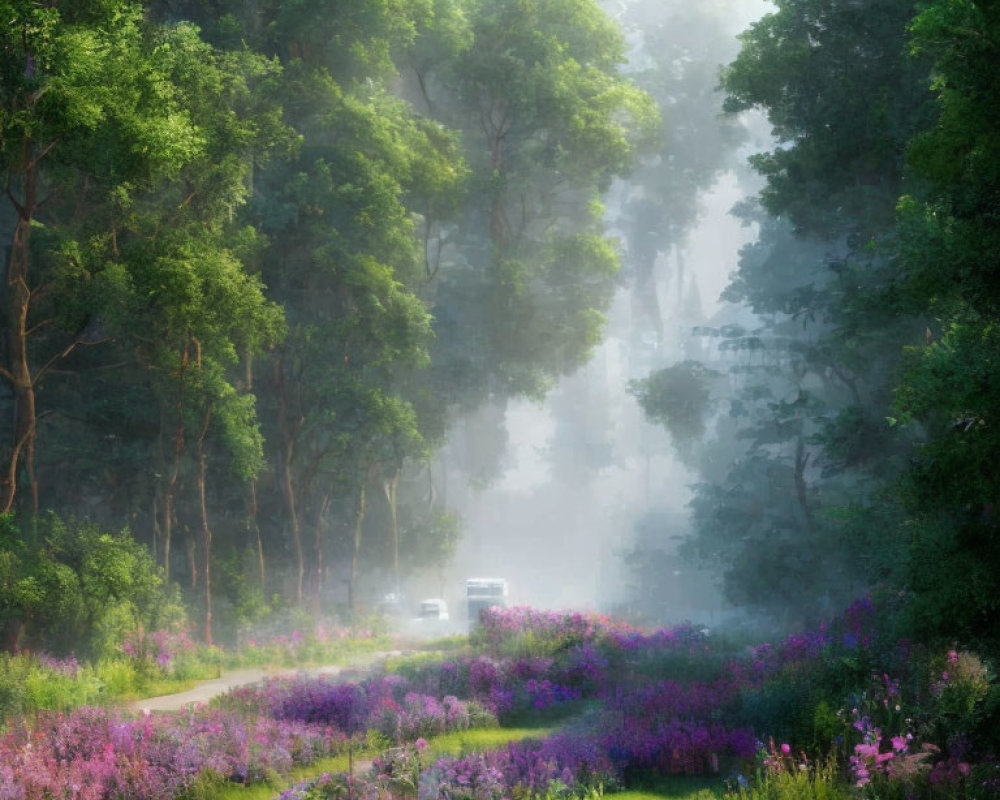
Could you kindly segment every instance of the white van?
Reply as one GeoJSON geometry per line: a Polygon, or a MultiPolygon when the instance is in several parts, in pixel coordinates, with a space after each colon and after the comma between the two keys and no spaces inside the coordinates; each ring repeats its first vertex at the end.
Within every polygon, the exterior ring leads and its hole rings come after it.
{"type": "Polygon", "coordinates": [[[467,619],[471,628],[475,628],[480,623],[480,611],[496,606],[505,607],[508,603],[509,588],[506,579],[498,578],[470,578],[466,582],[467,619]]]}

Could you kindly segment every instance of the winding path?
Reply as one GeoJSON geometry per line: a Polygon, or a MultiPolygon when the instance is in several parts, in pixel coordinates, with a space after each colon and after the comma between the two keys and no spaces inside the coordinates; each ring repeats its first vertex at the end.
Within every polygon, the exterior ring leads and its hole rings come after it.
{"type": "Polygon", "coordinates": [[[179,711],[194,705],[202,704],[237,687],[262,683],[266,678],[282,677],[309,676],[313,677],[324,676],[359,678],[374,671],[390,657],[400,655],[399,651],[375,653],[363,662],[342,666],[328,666],[293,669],[271,669],[253,668],[230,671],[217,678],[204,681],[188,691],[133,701],[127,706],[130,710],[146,712],[179,711]]]}

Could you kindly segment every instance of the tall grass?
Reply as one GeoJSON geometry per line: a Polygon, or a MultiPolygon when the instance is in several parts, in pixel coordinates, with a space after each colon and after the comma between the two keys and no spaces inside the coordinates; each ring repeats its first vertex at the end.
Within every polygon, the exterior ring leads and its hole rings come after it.
{"type": "Polygon", "coordinates": [[[104,695],[102,676],[94,669],[71,662],[44,662],[32,655],[21,654],[15,655],[1,653],[0,658],[0,723],[18,716],[29,716],[44,710],[58,710],[67,711],[80,706],[98,704],[104,695]]]}
{"type": "Polygon", "coordinates": [[[834,765],[830,763],[808,768],[770,771],[762,775],[755,785],[742,786],[725,794],[726,800],[847,800],[851,795],[849,788],[845,783],[837,778],[834,765]]]}

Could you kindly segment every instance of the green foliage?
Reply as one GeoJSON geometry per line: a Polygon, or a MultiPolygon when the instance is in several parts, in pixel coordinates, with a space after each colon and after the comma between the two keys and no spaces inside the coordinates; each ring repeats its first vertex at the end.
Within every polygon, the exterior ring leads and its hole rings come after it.
{"type": "Polygon", "coordinates": [[[75,666],[72,672],[40,663],[36,657],[24,654],[16,655],[0,653],[0,722],[30,715],[42,710],[68,711],[83,705],[98,705],[106,695],[105,690],[106,684],[100,671],[84,666],[75,666]]]}
{"type": "Polygon", "coordinates": [[[998,554],[994,543],[995,517],[993,505],[1000,483],[993,456],[997,447],[991,422],[997,399],[993,394],[992,355],[997,344],[995,321],[970,312],[955,320],[940,339],[908,352],[906,373],[897,394],[897,406],[903,419],[919,420],[929,439],[920,449],[902,494],[913,517],[909,527],[910,549],[906,584],[915,594],[911,620],[924,636],[943,637],[956,636],[991,653],[998,646],[987,622],[997,611],[994,584],[998,554]],[[947,576],[962,575],[961,581],[947,576]]]}
{"type": "Polygon", "coordinates": [[[770,771],[751,787],[742,787],[726,793],[725,798],[729,800],[845,800],[852,795],[847,787],[838,779],[836,768],[832,762],[798,770],[793,764],[785,769],[770,771]]]}
{"type": "MultiPolygon", "coordinates": [[[[539,396],[558,378],[583,364],[597,345],[618,279],[619,253],[601,226],[600,193],[662,134],[653,99],[623,76],[626,40],[593,0],[488,3],[475,0],[270,4],[115,1],[46,8],[14,0],[0,6],[0,161],[10,202],[0,212],[0,233],[25,279],[13,278],[0,301],[0,376],[8,385],[2,488],[11,504],[76,514],[85,504],[98,527],[117,530],[127,521],[166,570],[199,590],[207,624],[217,553],[255,547],[255,560],[226,571],[216,620],[257,621],[291,569],[297,602],[307,590],[328,601],[323,571],[306,584],[306,558],[327,567],[353,555],[383,567],[391,560],[440,569],[454,550],[460,526],[449,510],[406,495],[388,511],[363,507],[439,445],[454,415],[519,394],[539,396]]],[[[28,612],[37,631],[49,598],[74,596],[75,571],[12,546],[0,557],[12,630],[28,612]]],[[[74,636],[95,654],[109,651],[139,613],[112,602],[100,616],[85,602],[67,610],[74,636]]]]}
{"type": "Polygon", "coordinates": [[[940,114],[933,128],[912,139],[906,156],[916,174],[928,183],[901,204],[903,246],[905,255],[903,281],[914,281],[920,302],[936,306],[958,295],[974,309],[995,315],[998,309],[995,275],[1000,232],[992,208],[1000,182],[996,114],[997,86],[989,74],[1000,50],[1000,22],[994,9],[967,2],[936,2],[928,4],[913,21],[911,48],[917,55],[934,58],[936,71],[933,87],[940,114]]]}
{"type": "Polygon", "coordinates": [[[926,94],[927,61],[904,59],[907,26],[918,5],[910,0],[884,0],[863,6],[837,0],[780,0],[776,11],[763,17],[741,36],[742,52],[723,74],[727,111],[759,107],[766,109],[779,145],[773,152],[753,157],[754,167],[769,180],[761,199],[773,215],[788,215],[797,228],[829,237],[857,229],[873,232],[891,222],[892,206],[898,194],[902,166],[899,155],[909,138],[930,119],[931,104],[926,94]]]}
{"type": "Polygon", "coordinates": [[[8,630],[23,627],[25,640],[52,653],[78,653],[97,657],[113,652],[125,636],[176,619],[180,612],[147,550],[133,540],[127,530],[112,535],[91,524],[74,520],[64,522],[52,513],[20,524],[9,514],[0,519],[0,560],[7,571],[0,585],[3,621],[8,630]]]}
{"type": "Polygon", "coordinates": [[[710,413],[712,393],[711,386],[714,378],[720,377],[718,373],[698,361],[684,361],[651,374],[648,378],[631,382],[628,389],[636,398],[648,418],[665,426],[670,433],[679,452],[690,459],[692,447],[700,442],[705,432],[705,417],[710,413]]]}
{"type": "Polygon", "coordinates": [[[701,474],[692,505],[692,534],[683,554],[720,571],[729,600],[775,612],[820,616],[865,588],[882,582],[916,595],[912,629],[944,636],[946,611],[959,605],[962,635],[984,647],[985,615],[994,612],[987,575],[995,566],[988,543],[994,493],[991,467],[981,461],[994,445],[975,420],[988,422],[989,309],[984,279],[995,251],[988,212],[995,170],[976,159],[990,157],[995,126],[985,104],[970,101],[996,89],[983,78],[994,47],[995,18],[972,4],[917,4],[907,0],[885,0],[863,6],[851,2],[783,0],[741,36],[741,51],[721,75],[727,111],[763,109],[778,141],[772,152],[755,155],[750,162],[767,181],[758,206],[744,202],[738,213],[759,226],[759,240],[745,248],[724,299],[747,303],[758,315],[755,331],[740,325],[696,328],[708,341],[712,358],[699,367],[731,376],[716,395],[677,364],[672,403],[654,403],[654,383],[674,374],[664,371],[635,386],[649,416],[666,424],[701,474]],[[975,579],[959,584],[944,577],[969,568],[975,579]],[[972,552],[986,552],[986,566],[976,571],[972,552]],[[967,431],[949,430],[958,418],[970,423],[967,431]],[[913,348],[909,363],[901,361],[901,346],[913,348]],[[951,566],[929,563],[937,553],[951,566]],[[968,329],[961,345],[955,324],[968,329]]]}

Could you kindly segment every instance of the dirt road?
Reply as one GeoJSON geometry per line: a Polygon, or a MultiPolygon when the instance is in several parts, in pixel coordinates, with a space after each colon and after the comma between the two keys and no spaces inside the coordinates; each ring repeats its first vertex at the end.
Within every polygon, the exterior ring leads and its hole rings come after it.
{"type": "Polygon", "coordinates": [[[325,676],[358,678],[377,670],[387,658],[398,654],[394,652],[384,652],[375,654],[363,663],[344,666],[326,666],[314,668],[266,670],[258,668],[242,669],[225,673],[218,678],[202,682],[194,688],[185,692],[137,700],[128,705],[129,710],[148,712],[181,710],[193,705],[206,703],[213,698],[237,687],[261,683],[267,678],[307,675],[312,677],[325,676]]]}

